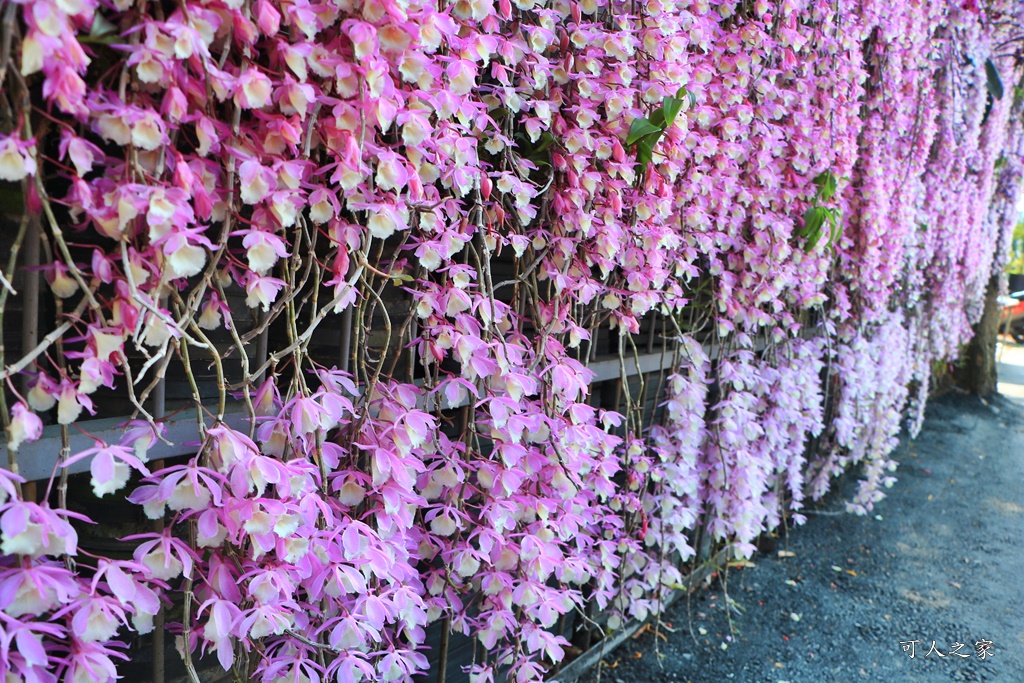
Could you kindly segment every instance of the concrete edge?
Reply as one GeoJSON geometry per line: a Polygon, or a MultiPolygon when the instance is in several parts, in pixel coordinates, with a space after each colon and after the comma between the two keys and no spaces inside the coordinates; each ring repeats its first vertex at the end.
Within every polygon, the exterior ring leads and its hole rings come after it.
{"type": "MultiPolygon", "coordinates": [[[[575,683],[581,676],[598,663],[607,655],[613,652],[644,626],[660,616],[656,615],[644,621],[633,621],[614,634],[606,637],[563,667],[552,678],[560,683],[575,683]]],[[[728,560],[729,548],[727,547],[717,552],[710,560],[704,562],[689,574],[684,581],[686,588],[673,591],[664,602],[664,608],[668,607],[681,597],[696,590],[703,581],[728,560]]]]}

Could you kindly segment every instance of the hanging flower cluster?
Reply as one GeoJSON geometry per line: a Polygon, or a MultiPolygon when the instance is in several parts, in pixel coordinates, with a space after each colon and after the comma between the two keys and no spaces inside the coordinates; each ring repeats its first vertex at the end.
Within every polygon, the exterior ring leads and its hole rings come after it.
{"type": "Polygon", "coordinates": [[[406,681],[428,668],[427,628],[473,638],[472,681],[544,680],[566,656],[565,617],[608,628],[655,614],[705,537],[747,558],[755,540],[828,490],[833,477],[857,464],[864,477],[851,509],[867,513],[893,479],[890,457],[908,405],[919,421],[933,361],[952,356],[969,335],[991,274],[1001,263],[1024,171],[1020,97],[1008,87],[1022,75],[1007,50],[1024,18],[1016,2],[671,1],[182,0],[173,4],[117,0],[36,0],[5,5],[0,56],[0,180],[19,186],[24,206],[0,293],[0,308],[19,299],[12,274],[45,274],[47,319],[18,358],[1,359],[8,386],[0,398],[11,468],[0,473],[0,672],[10,680],[106,683],[115,679],[127,632],[148,633],[165,611],[192,680],[201,666],[218,666],[242,682],[406,681]],[[125,497],[154,530],[127,535],[119,560],[78,542],[87,518],[68,501],[69,472],[88,467],[92,495],[125,497]],[[31,495],[17,471],[18,451],[45,434],[65,447],[44,494],[31,495]],[[194,417],[195,443],[178,443],[177,459],[151,459],[175,410],[194,417]],[[122,430],[72,450],[72,430],[130,412],[122,430]],[[599,363],[619,367],[619,381],[597,381],[599,363]]]}

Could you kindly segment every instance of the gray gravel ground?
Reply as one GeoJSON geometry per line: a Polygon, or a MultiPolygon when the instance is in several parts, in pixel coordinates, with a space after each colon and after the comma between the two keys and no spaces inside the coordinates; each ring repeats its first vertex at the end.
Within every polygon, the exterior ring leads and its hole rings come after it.
{"type": "Polygon", "coordinates": [[[662,618],[675,631],[658,638],[651,629],[627,641],[579,680],[588,683],[645,683],[659,681],[763,683],[895,682],[928,683],[951,681],[1024,682],[1024,408],[1000,397],[987,404],[975,398],[948,395],[929,404],[927,421],[917,440],[898,447],[898,482],[868,518],[839,513],[856,480],[850,477],[810,515],[807,524],[778,539],[776,547],[751,559],[755,566],[728,571],[728,596],[733,602],[731,636],[726,614],[726,596],[719,581],[693,594],[690,603],[679,599],[662,618]],[[990,640],[990,655],[982,659],[975,644],[990,640]],[[958,642],[964,646],[950,655],[958,642]]]}

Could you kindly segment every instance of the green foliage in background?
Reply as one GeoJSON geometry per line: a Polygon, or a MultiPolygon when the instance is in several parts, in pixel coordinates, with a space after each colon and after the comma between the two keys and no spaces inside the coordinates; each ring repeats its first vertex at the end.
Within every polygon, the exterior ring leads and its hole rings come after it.
{"type": "Polygon", "coordinates": [[[1024,274],[1024,219],[1015,226],[1010,247],[1010,258],[1007,265],[1006,272],[1011,275],[1018,274],[1024,274]]]}

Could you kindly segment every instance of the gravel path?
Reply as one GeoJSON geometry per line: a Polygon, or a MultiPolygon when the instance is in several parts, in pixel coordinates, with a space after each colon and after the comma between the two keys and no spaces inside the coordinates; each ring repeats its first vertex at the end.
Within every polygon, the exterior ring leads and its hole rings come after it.
{"type": "Polygon", "coordinates": [[[924,429],[916,441],[904,443],[897,451],[899,480],[869,518],[839,513],[855,482],[849,479],[811,515],[806,525],[777,540],[776,547],[751,559],[754,566],[728,572],[728,598],[733,601],[731,636],[726,614],[726,595],[719,581],[693,595],[690,604],[691,637],[686,599],[678,600],[662,618],[675,632],[656,637],[653,627],[630,639],[579,680],[590,683],[652,683],[656,681],[781,683],[878,682],[934,683],[948,681],[1024,682],[1024,408],[1000,397],[990,405],[969,397],[950,396],[931,402],[924,429]],[[989,654],[982,659],[976,645],[989,640],[989,654]]]}

